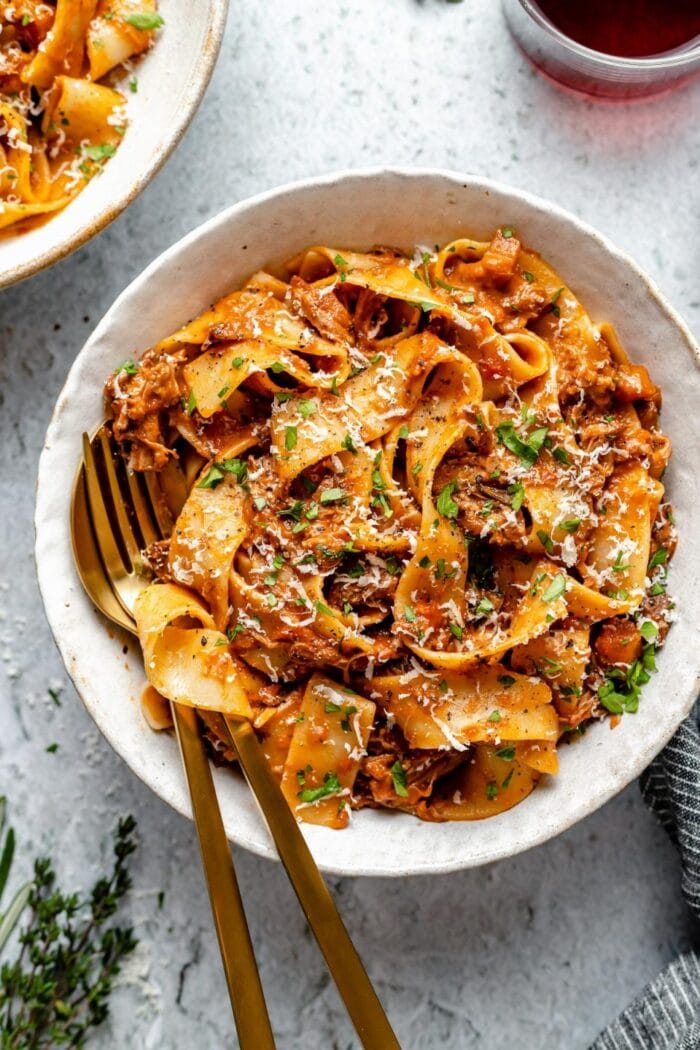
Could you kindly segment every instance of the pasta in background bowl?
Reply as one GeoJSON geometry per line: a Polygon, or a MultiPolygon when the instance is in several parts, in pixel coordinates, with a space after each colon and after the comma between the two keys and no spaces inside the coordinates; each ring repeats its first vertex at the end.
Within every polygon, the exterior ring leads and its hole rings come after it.
{"type": "Polygon", "coordinates": [[[57,0],[55,5],[28,0],[7,7],[0,23],[0,49],[2,53],[0,123],[0,288],[30,275],[76,249],[120,213],[146,185],[179,140],[196,109],[213,68],[225,22],[227,0],[191,5],[178,0],[91,0],[57,0]]]}
{"type": "MultiPolygon", "coordinates": [[[[626,714],[612,732],[608,722],[593,726],[575,746],[560,748],[560,773],[539,786],[520,806],[475,823],[425,824],[408,815],[366,809],[354,814],[342,835],[323,827],[304,827],[321,867],[350,874],[394,874],[451,870],[504,857],[542,841],[589,813],[634,778],[666,741],[694,699],[699,669],[697,619],[698,541],[686,525],[698,494],[689,421],[699,390],[697,350],[682,323],[637,268],[594,231],[552,205],[497,184],[431,171],[379,171],[347,174],[295,184],[236,206],[191,234],[154,263],[117,301],[76,361],[58,404],[40,466],[37,508],[37,564],[47,614],[68,669],[98,725],[139,776],[173,806],[188,811],[173,739],[151,731],[139,711],[144,675],[138,646],[130,641],[126,664],[120,650],[125,640],[111,638],[82,593],[72,565],[68,524],[69,492],[85,421],[98,425],[103,415],[101,388],[105,376],[222,297],[264,267],[278,268],[307,244],[331,244],[330,270],[345,272],[345,283],[357,282],[368,257],[350,254],[378,244],[396,246],[412,256],[415,245],[459,245],[455,235],[488,241],[496,228],[502,241],[518,236],[559,272],[567,290],[545,287],[550,325],[560,312],[573,310],[571,289],[596,323],[611,322],[632,359],[645,365],[664,393],[663,424],[675,451],[663,483],[676,510],[680,544],[669,573],[678,618],[658,659],[659,672],[644,687],[637,713],[626,714]],[[103,687],[108,664],[110,687],[103,687]]],[[[236,774],[217,769],[216,776],[227,831],[233,840],[259,853],[274,855],[251,798],[236,774]]],[[[467,275],[451,276],[457,266],[470,264],[451,262],[437,274],[433,257],[422,290],[405,298],[418,307],[417,327],[425,332],[425,314],[434,309],[446,315],[454,294],[437,283],[462,287],[467,275]]],[[[536,529],[526,541],[542,571],[537,583],[550,606],[560,600],[553,568],[547,578],[549,548],[536,529]]],[[[517,457],[519,440],[536,444],[532,419],[499,420],[502,455],[517,457]]],[[[414,626],[412,601],[404,596],[399,606],[407,643],[423,662],[427,655],[414,626]]],[[[284,454],[293,457],[302,444],[298,422],[289,419],[281,429],[284,454]],[[297,428],[296,442],[288,441],[289,427],[297,428]]],[[[413,466],[410,434],[397,434],[398,456],[413,466]]],[[[604,601],[624,604],[639,581],[628,581],[604,601]]],[[[541,454],[564,470],[563,457],[551,453],[567,439],[563,434],[541,454]]],[[[533,670],[525,664],[499,672],[518,681],[533,670]]],[[[464,641],[454,632],[442,649],[464,653],[464,641]]],[[[564,549],[568,533],[553,529],[544,538],[564,549]]],[[[535,257],[525,268],[539,283],[545,280],[535,257]]],[[[451,489],[437,515],[451,521],[451,489]]],[[[537,370],[533,353],[520,347],[519,359],[537,370]]],[[[459,668],[440,672],[450,690],[459,668]]],[[[646,492],[652,502],[661,496],[652,477],[646,492]]],[[[623,559],[611,559],[610,573],[628,569],[623,559]]],[[[476,770],[486,789],[493,779],[489,769],[476,770]]],[[[538,656],[554,669],[556,653],[544,652],[538,656]]],[[[299,411],[283,396],[278,412],[299,411]]],[[[331,507],[337,485],[323,482],[331,507]]],[[[490,515],[499,494],[484,494],[490,515]]],[[[202,374],[194,398],[207,398],[202,374]]],[[[190,421],[195,407],[185,402],[180,411],[190,421]]],[[[605,330],[607,343],[622,353],[610,330],[605,330]]],[[[378,494],[392,497],[387,476],[378,494]]],[[[450,620],[462,631],[459,609],[450,620]]],[[[609,711],[621,703],[608,693],[609,711]]],[[[440,588],[451,583],[441,572],[440,588]]],[[[305,275],[324,280],[322,271],[305,275]]],[[[451,488],[446,474],[441,492],[451,488]]],[[[207,495],[212,486],[192,490],[207,495]]]]}

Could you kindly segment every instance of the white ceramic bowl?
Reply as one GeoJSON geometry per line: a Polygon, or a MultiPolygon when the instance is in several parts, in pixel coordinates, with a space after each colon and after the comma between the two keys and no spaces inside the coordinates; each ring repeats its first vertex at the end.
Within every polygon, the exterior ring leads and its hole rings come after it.
{"type": "Polygon", "coordinates": [[[73,252],[119,215],[147,185],[181,139],[203,96],[217,57],[225,24],[228,0],[159,0],[159,10],[165,21],[151,49],[134,63],[134,72],[138,79],[138,91],[132,94],[126,85],[131,73],[122,77],[122,86],[128,105],[129,125],[117,153],[104,168],[67,207],[33,230],[15,236],[5,235],[0,241],[0,289],[31,275],[73,252]]]}
{"type": "MultiPolygon", "coordinates": [[[[305,835],[322,869],[347,874],[390,875],[443,872],[485,863],[517,853],[559,833],[593,811],[633,780],[667,741],[695,699],[700,665],[700,532],[692,522],[700,501],[695,418],[700,400],[700,353],[683,323],[640,269],[592,228],[548,202],[492,182],[431,170],[374,170],[332,175],[286,186],[235,205],[194,231],[154,261],[115,302],[74,362],[50,424],[40,462],[36,514],[38,574],[48,618],[68,670],[86,706],[108,740],[141,779],[179,812],[191,812],[174,737],[149,730],[138,708],[144,677],[138,644],[119,636],[92,610],[74,570],[70,547],[69,500],[83,430],[101,422],[103,379],[123,358],[136,354],[176,328],[259,267],[284,260],[313,242],[363,249],[380,242],[411,250],[414,244],[443,242],[460,234],[486,238],[501,223],[515,226],[520,236],[556,266],[595,318],[612,320],[633,359],[647,364],[666,395],[662,421],[675,446],[672,464],[665,481],[676,508],[681,540],[669,576],[678,604],[678,619],[658,660],[659,672],[645,688],[638,715],[626,716],[613,732],[607,724],[594,726],[576,745],[561,748],[561,775],[544,781],[526,801],[508,812],[479,823],[429,824],[404,814],[367,810],[355,814],[344,832],[304,825],[305,835]]],[[[227,832],[233,841],[261,855],[275,855],[249,791],[235,771],[217,769],[215,776],[227,832]]]]}

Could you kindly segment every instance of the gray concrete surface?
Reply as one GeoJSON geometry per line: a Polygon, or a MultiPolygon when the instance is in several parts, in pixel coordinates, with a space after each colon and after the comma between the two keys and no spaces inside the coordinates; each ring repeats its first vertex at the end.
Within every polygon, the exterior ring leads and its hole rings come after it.
{"type": "MultiPolygon", "coordinates": [[[[537,76],[512,46],[495,0],[342,0],[333,4],[316,0],[232,1],[228,29],[210,90],[183,144],[146,192],[111,227],[62,264],[0,295],[0,453],[2,457],[0,543],[0,790],[8,794],[19,841],[17,878],[37,851],[51,850],[66,881],[87,883],[107,857],[109,830],[120,813],[134,812],[142,835],[129,911],[142,942],[114,997],[113,1018],[89,1044],[97,1048],[192,1050],[236,1045],[191,826],[148,793],[103,742],[65,676],[44,620],[34,577],[32,519],[36,463],[51,408],[75,352],[117,294],[163,248],[229,203],[288,179],[338,168],[385,162],[432,164],[493,176],[550,197],[596,225],[640,260],[695,329],[700,332],[699,84],[651,102],[598,105],[558,91],[537,76]],[[51,704],[47,688],[60,689],[61,707],[51,704]]],[[[340,906],[406,1050],[584,1050],[601,1027],[678,951],[698,934],[681,899],[676,854],[631,787],[598,813],[545,847],[493,867],[432,879],[332,881],[340,906]]],[[[358,1045],[279,866],[242,854],[236,858],[274,1024],[282,1050],[345,1050],[358,1045]]]]}

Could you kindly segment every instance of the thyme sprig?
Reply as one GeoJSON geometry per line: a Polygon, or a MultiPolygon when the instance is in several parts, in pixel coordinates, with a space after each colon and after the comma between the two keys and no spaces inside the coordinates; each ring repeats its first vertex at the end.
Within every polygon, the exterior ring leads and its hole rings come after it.
{"type": "Polygon", "coordinates": [[[15,961],[3,963],[0,969],[0,1045],[3,1050],[47,1050],[55,1046],[83,1047],[89,1030],[103,1022],[109,1014],[109,997],[122,961],[137,945],[131,928],[109,923],[132,883],[126,862],[137,846],[133,835],[137,824],[131,816],[120,820],[114,835],[114,865],[110,875],[99,878],[88,895],[77,893],[64,894],[56,884],[56,876],[51,859],[40,858],[35,861],[33,881],[23,888],[29,910],[29,919],[19,934],[19,949],[15,961]]]}

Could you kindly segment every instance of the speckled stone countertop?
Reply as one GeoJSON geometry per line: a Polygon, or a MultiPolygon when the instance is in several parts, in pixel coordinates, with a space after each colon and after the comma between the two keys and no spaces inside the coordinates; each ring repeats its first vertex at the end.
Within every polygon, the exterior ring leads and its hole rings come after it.
{"type": "MultiPolygon", "coordinates": [[[[228,29],[210,89],[183,143],[146,192],[113,225],[70,259],[0,295],[1,612],[0,790],[8,795],[19,842],[16,878],[38,850],[54,853],[65,881],[85,884],[109,856],[109,829],[125,811],[138,817],[141,838],[129,911],[142,943],[120,979],[111,1019],[90,1046],[186,1050],[236,1045],[191,823],[171,812],[141,785],[101,739],[66,677],[44,620],[34,576],[32,520],[36,464],[50,412],[72,358],[113,299],[148,262],[192,227],[240,198],[294,178],[336,169],[382,163],[435,165],[491,176],[549,197],[590,221],[637,258],[699,333],[700,82],[658,100],[619,105],[595,104],[558,91],[534,73],[507,36],[497,0],[358,0],[331,4],[320,0],[232,0],[228,29]],[[60,691],[61,707],[49,700],[48,687],[60,691]]],[[[632,787],[593,816],[546,846],[494,866],[437,878],[331,880],[342,911],[406,1050],[584,1050],[599,1030],[674,955],[699,934],[681,900],[676,854],[632,787]]],[[[236,860],[280,1050],[345,1050],[358,1044],[279,866],[242,853],[236,860]]]]}

